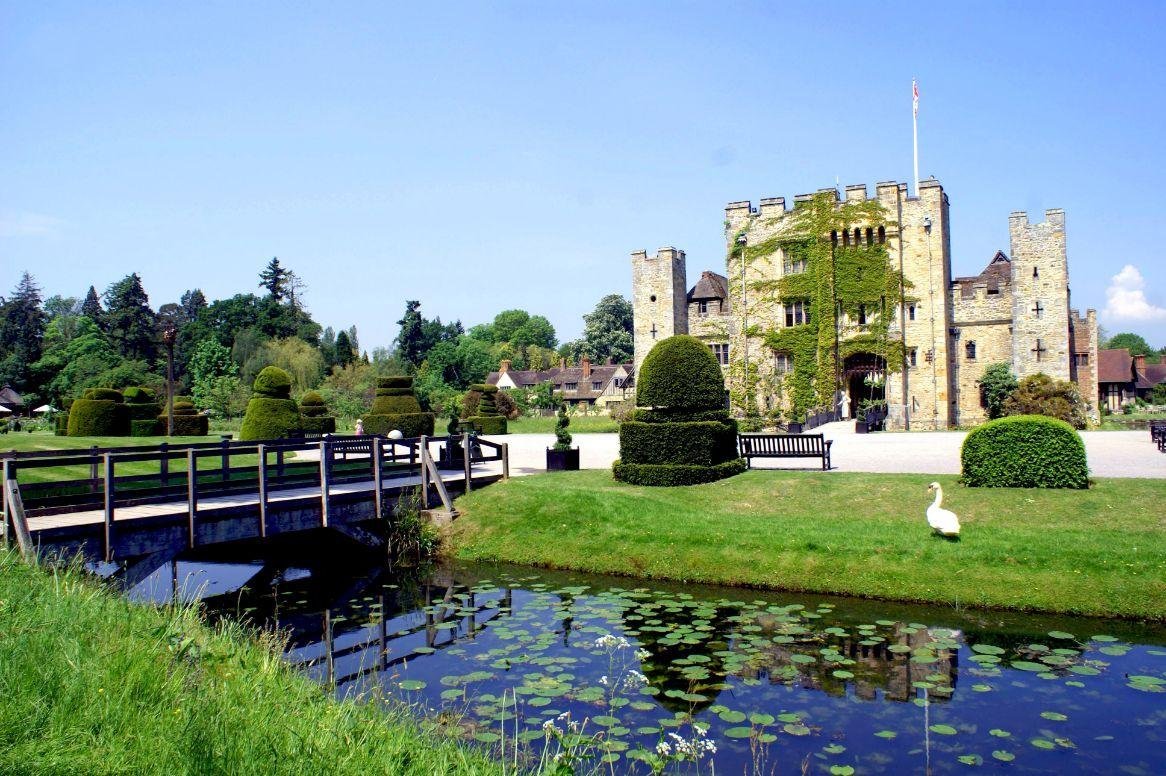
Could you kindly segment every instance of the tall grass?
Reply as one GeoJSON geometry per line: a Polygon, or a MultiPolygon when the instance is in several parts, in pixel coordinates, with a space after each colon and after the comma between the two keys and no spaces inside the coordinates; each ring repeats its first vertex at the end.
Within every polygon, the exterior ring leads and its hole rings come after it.
{"type": "Polygon", "coordinates": [[[267,774],[500,774],[502,766],[448,738],[422,732],[404,709],[389,702],[337,702],[281,661],[275,637],[255,635],[230,622],[208,627],[193,607],[133,605],[85,577],[77,568],[54,569],[29,566],[7,550],[0,550],[0,773],[267,774]]]}

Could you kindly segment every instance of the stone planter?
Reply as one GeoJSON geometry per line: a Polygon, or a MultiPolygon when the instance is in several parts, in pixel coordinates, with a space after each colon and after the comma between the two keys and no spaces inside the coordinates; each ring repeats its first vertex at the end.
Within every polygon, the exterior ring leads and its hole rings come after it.
{"type": "Polygon", "coordinates": [[[869,428],[868,424],[866,420],[855,420],[855,434],[864,434],[869,433],[869,428]]]}
{"type": "Polygon", "coordinates": [[[568,450],[562,451],[547,448],[546,452],[547,460],[547,471],[576,471],[580,469],[580,451],[577,446],[568,450]]]}
{"type": "Polygon", "coordinates": [[[789,422],[786,429],[786,433],[791,434],[799,434],[803,433],[803,422],[789,422]]]}

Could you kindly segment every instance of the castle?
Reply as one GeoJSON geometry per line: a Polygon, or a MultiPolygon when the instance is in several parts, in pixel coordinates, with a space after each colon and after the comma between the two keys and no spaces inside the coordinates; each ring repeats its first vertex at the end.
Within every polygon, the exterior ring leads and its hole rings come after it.
{"type": "Polygon", "coordinates": [[[687,332],[707,342],[722,364],[729,386],[745,396],[738,409],[791,413],[790,381],[795,369],[794,355],[773,346],[783,330],[809,326],[815,313],[808,298],[782,298],[780,281],[807,270],[807,260],[782,242],[800,209],[827,198],[836,212],[845,203],[868,203],[866,212],[879,215],[857,226],[819,236],[823,244],[877,255],[900,282],[897,298],[844,308],[838,290],[833,291],[837,313],[832,320],[834,347],[817,350],[818,370],[827,370],[836,405],[854,414],[859,405],[885,401],[887,429],[940,429],[974,425],[987,419],[978,382],[988,365],[1005,361],[1019,378],[1038,373],[1076,382],[1093,421],[1097,418],[1097,321],[1094,309],[1083,314],[1071,309],[1063,209],[1046,210],[1044,221],[1033,223],[1023,211],[1009,215],[1010,252],[997,252],[977,277],[952,277],[949,200],[939,181],[922,180],[916,196],[909,196],[907,183],[878,182],[873,205],[865,185],[847,186],[841,197],[835,188],[795,197],[792,210],[781,197],[762,199],[756,209],[747,201],[728,203],[724,214],[728,250],[724,275],[706,270],[691,289],[687,282],[684,252],[667,246],[650,257],[644,250],[632,254],[635,357],[636,372],[656,340],[687,332]],[[745,262],[746,245],[760,252],[745,262]],[[874,330],[881,347],[865,347],[875,341],[874,330]]]}

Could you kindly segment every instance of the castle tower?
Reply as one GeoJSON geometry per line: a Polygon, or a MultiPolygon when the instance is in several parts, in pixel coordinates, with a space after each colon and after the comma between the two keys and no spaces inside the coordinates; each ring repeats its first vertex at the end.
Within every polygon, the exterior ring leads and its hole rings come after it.
{"type": "Polygon", "coordinates": [[[1026,213],[1018,210],[1010,215],[1009,224],[1012,266],[1013,312],[1013,367],[1019,378],[1041,372],[1057,380],[1069,380],[1071,376],[1070,363],[1072,356],[1069,339],[1070,319],[1064,211],[1060,209],[1046,210],[1045,222],[1030,224],[1026,213]]]}
{"type": "Polygon", "coordinates": [[[688,315],[685,253],[672,247],[661,247],[653,258],[643,250],[632,253],[633,297],[634,321],[635,371],[637,375],[644,359],[655,343],[673,335],[688,333],[688,315]]]}

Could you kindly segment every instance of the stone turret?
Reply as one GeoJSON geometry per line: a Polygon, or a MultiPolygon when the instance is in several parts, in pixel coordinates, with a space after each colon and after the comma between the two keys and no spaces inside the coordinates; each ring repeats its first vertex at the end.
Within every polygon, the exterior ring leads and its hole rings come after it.
{"type": "Polygon", "coordinates": [[[1018,376],[1022,377],[1040,372],[1059,380],[1070,380],[1069,300],[1064,211],[1060,209],[1046,210],[1044,222],[1032,224],[1024,211],[1013,212],[1009,219],[1012,267],[1013,311],[1013,365],[1018,376]]]}
{"type": "Polygon", "coordinates": [[[688,314],[685,252],[672,247],[661,247],[653,258],[643,250],[632,253],[635,362],[635,368],[637,375],[644,358],[656,343],[674,335],[688,333],[688,314]]]}

